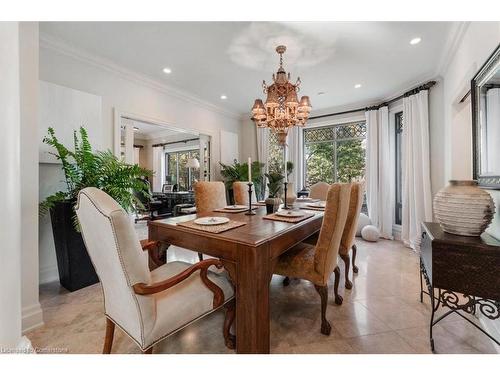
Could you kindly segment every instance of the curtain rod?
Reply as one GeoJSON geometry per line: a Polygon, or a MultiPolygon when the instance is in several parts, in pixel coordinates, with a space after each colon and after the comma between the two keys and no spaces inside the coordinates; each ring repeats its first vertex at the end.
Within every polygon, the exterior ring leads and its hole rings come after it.
{"type": "Polygon", "coordinates": [[[364,112],[372,110],[377,110],[382,107],[387,106],[392,103],[397,101],[405,97],[413,95],[423,90],[427,90],[434,86],[438,82],[434,81],[430,81],[426,83],[412,89],[399,96],[388,101],[382,103],[378,105],[367,107],[350,110],[339,112],[322,115],[314,116],[309,118],[309,120],[317,119],[327,117],[338,115],[346,114],[364,111],[364,112]]]}
{"type": "Polygon", "coordinates": [[[190,138],[192,139],[188,139],[180,141],[169,142],[163,143],[153,144],[152,147],[160,147],[172,144],[182,143],[186,143],[190,141],[193,141],[201,139],[199,138],[190,138]]]}

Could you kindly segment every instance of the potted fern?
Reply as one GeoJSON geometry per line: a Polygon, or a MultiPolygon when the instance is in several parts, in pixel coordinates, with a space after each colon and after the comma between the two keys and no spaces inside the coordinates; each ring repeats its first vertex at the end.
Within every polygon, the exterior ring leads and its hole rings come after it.
{"type": "Polygon", "coordinates": [[[40,203],[39,211],[42,216],[50,212],[60,283],[71,292],[96,283],[98,279],[87,252],[80,232],[76,215],[74,209],[79,191],[87,187],[96,187],[106,192],[118,202],[128,212],[132,212],[138,207],[143,206],[133,192],[149,195],[148,185],[141,177],[152,175],[152,172],[136,165],[129,165],[120,160],[109,151],[93,151],[88,139],[87,131],[82,126],[78,133],[74,131],[74,151],[70,150],[58,140],[53,129],[49,127],[48,134],[42,141],[55,149],[54,155],[61,162],[63,171],[65,176],[66,190],[57,192],[40,203]]]}

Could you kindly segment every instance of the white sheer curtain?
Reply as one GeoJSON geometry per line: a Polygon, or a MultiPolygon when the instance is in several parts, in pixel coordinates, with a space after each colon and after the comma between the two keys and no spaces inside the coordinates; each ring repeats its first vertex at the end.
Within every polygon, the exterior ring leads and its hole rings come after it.
{"type": "Polygon", "coordinates": [[[365,113],[367,132],[366,165],[366,188],[368,212],[373,225],[377,226],[382,238],[393,239],[392,232],[394,209],[394,175],[392,172],[394,167],[391,156],[389,116],[388,107],[384,106],[377,110],[370,110],[365,113]]]}
{"type": "Polygon", "coordinates": [[[419,251],[421,236],[421,221],[432,221],[432,198],[430,178],[429,124],[428,103],[428,90],[423,90],[418,93],[404,98],[403,103],[402,161],[403,177],[402,202],[402,239],[407,246],[419,251]]]}
{"type": "Polygon", "coordinates": [[[154,192],[161,192],[162,190],[164,174],[165,169],[164,166],[164,152],[163,147],[153,147],[153,173],[154,171],[152,188],[154,192]]]}
{"type": "MultiPolygon", "coordinates": [[[[257,151],[258,155],[257,156],[260,163],[265,163],[265,167],[264,172],[268,173],[268,168],[269,146],[269,128],[256,128],[257,136],[257,151]]],[[[268,189],[267,186],[267,182],[264,185],[264,196],[267,197],[267,193],[268,189]]]]}
{"type": "Polygon", "coordinates": [[[264,163],[266,164],[265,168],[267,173],[267,166],[269,151],[269,129],[267,128],[258,128],[256,129],[257,135],[257,146],[258,158],[259,162],[264,163]]]}
{"type": "Polygon", "coordinates": [[[293,188],[295,191],[295,193],[302,188],[302,184],[301,180],[302,172],[301,153],[303,152],[301,145],[302,145],[301,138],[302,129],[296,126],[289,129],[287,140],[288,148],[287,157],[287,161],[291,161],[294,167],[292,173],[290,174],[289,181],[293,183],[293,188]]]}

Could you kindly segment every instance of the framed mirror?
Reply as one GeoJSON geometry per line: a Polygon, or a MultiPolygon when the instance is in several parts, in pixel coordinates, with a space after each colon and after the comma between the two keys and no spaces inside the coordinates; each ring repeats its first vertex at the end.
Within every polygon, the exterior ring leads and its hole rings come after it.
{"type": "Polygon", "coordinates": [[[473,155],[474,159],[473,168],[473,178],[477,180],[480,186],[491,189],[500,189],[500,44],[474,77],[471,82],[472,117],[473,127],[473,155]]]}

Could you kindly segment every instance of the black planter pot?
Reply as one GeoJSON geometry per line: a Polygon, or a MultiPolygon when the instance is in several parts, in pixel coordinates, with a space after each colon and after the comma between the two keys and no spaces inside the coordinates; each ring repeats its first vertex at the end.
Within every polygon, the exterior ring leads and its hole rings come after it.
{"type": "Polygon", "coordinates": [[[98,278],[86,249],[81,233],[77,232],[74,228],[73,223],[74,211],[73,207],[76,202],[72,201],[64,201],[56,204],[50,212],[54,239],[58,268],[60,283],[63,287],[72,292],[98,282],[98,278]]]}

